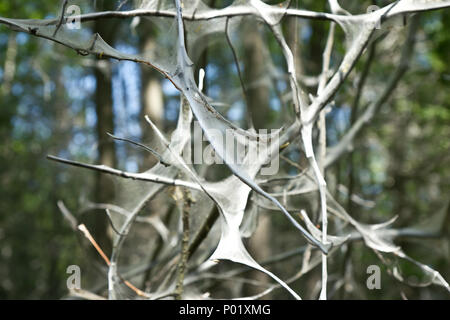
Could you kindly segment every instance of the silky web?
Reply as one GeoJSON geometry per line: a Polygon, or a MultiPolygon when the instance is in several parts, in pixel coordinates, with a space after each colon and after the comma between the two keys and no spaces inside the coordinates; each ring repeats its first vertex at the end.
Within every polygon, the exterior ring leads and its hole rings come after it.
{"type": "MultiPolygon", "coordinates": [[[[348,214],[328,192],[326,182],[319,168],[313,144],[313,132],[315,123],[321,111],[327,106],[366,48],[376,30],[376,26],[383,21],[402,14],[445,7],[450,5],[450,1],[400,0],[372,13],[356,15],[315,13],[291,8],[288,1],[273,5],[269,5],[259,0],[237,0],[227,7],[219,9],[210,8],[200,0],[174,1],[132,0],[120,2],[117,8],[117,17],[125,18],[125,13],[135,13],[130,25],[130,32],[150,32],[155,35],[156,45],[139,54],[127,54],[113,48],[114,44],[107,44],[99,34],[92,34],[88,28],[72,29],[60,18],[44,20],[23,20],[0,18],[0,22],[16,30],[57,42],[75,50],[82,55],[94,54],[98,57],[132,61],[157,70],[181,93],[180,112],[177,127],[170,137],[166,137],[151,122],[148,127],[160,136],[166,147],[160,155],[165,164],[160,162],[145,172],[174,179],[180,176],[198,186],[197,191],[204,193],[196,208],[210,207],[213,202],[219,209],[221,225],[220,239],[210,259],[215,260],[229,260],[249,266],[268,274],[296,298],[301,299],[286,283],[257,263],[247,251],[242,241],[242,236],[249,237],[255,229],[258,201],[246,206],[251,192],[258,194],[265,206],[281,211],[309,242],[326,252],[348,242],[351,232],[356,230],[362,237],[366,245],[378,252],[393,255],[414,263],[428,276],[430,282],[449,288],[448,283],[434,270],[411,259],[393,241],[391,225],[394,219],[382,224],[370,225],[360,223],[348,214]],[[233,34],[239,33],[243,16],[250,16],[267,25],[282,52],[287,67],[286,76],[289,80],[290,98],[293,103],[297,117],[283,128],[271,134],[258,134],[253,129],[245,130],[230,121],[214,107],[214,101],[199,89],[195,63],[202,52],[219,37],[224,37],[226,32],[233,34]],[[315,96],[300,86],[297,77],[297,66],[280,24],[287,14],[304,18],[331,20],[344,30],[346,38],[346,52],[335,73],[315,96]],[[268,193],[258,182],[256,178],[263,165],[278,153],[281,145],[301,133],[301,143],[310,165],[306,173],[294,179],[289,191],[268,193]],[[299,224],[279,199],[319,190],[322,210],[326,211],[330,208],[335,217],[345,222],[350,227],[338,236],[327,236],[327,243],[322,243],[322,231],[315,227],[305,210],[300,211],[307,229],[299,224]],[[231,170],[232,175],[219,182],[206,181],[189,162],[187,147],[192,142],[191,126],[194,119],[199,123],[205,135],[217,154],[231,170]],[[251,157],[252,152],[235,155],[225,142],[231,137],[233,144],[253,152],[263,149],[262,157],[251,157]],[[249,218],[243,223],[245,214],[249,218]]],[[[117,289],[122,285],[118,279],[119,254],[125,238],[143,207],[165,188],[162,183],[132,182],[118,183],[116,204],[121,210],[115,210],[113,221],[120,234],[115,235],[115,251],[109,273],[110,298],[117,298],[120,294],[117,289]]],[[[97,13],[93,12],[80,16],[82,24],[94,19],[97,13]]],[[[89,8],[84,1],[69,1],[68,5],[79,5],[84,8],[89,8]]],[[[198,226],[204,216],[196,216],[194,226],[198,226]]],[[[397,268],[393,268],[396,278],[402,278],[397,268]]]]}

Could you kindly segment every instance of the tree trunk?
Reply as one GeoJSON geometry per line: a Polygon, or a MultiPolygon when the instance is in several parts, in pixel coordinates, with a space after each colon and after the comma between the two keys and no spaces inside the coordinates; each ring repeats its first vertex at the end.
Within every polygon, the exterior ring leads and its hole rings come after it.
{"type": "Polygon", "coordinates": [[[250,111],[255,129],[264,129],[268,127],[270,110],[269,104],[270,100],[270,90],[260,82],[263,80],[267,70],[266,66],[268,57],[264,54],[267,49],[263,39],[261,30],[255,26],[255,21],[252,20],[244,23],[243,29],[244,41],[244,82],[246,83],[247,89],[248,107],[250,111]]]}
{"type": "MultiPolygon", "coordinates": [[[[250,21],[244,24],[243,30],[244,40],[244,81],[247,86],[247,92],[248,106],[252,119],[253,124],[256,130],[268,128],[270,121],[270,108],[269,104],[270,98],[270,91],[263,83],[261,86],[261,81],[264,77],[266,72],[266,59],[270,58],[265,55],[266,45],[264,42],[261,30],[255,27],[254,21],[250,21]]],[[[270,216],[260,215],[258,226],[249,242],[249,250],[257,261],[270,257],[271,251],[270,241],[271,235],[271,227],[270,216]]],[[[249,277],[262,283],[267,283],[268,279],[266,275],[257,271],[253,271],[249,277]]],[[[261,292],[263,288],[250,285],[244,287],[244,294],[249,295],[253,295],[261,292]]],[[[268,295],[264,298],[270,298],[268,295]]]]}
{"type": "MultiPolygon", "coordinates": [[[[140,121],[142,133],[142,140],[145,145],[153,139],[153,132],[149,125],[145,120],[146,114],[160,130],[164,130],[164,100],[161,82],[159,74],[154,70],[146,66],[142,66],[141,70],[142,92],[142,105],[140,121]]],[[[149,52],[155,44],[155,39],[151,34],[147,34],[141,41],[141,52],[149,52]]],[[[157,160],[152,154],[145,157],[142,168],[148,169],[153,166],[157,161],[157,160]]],[[[150,30],[148,27],[144,30],[150,30]]]]}
{"type": "MultiPolygon", "coordinates": [[[[112,75],[111,66],[108,60],[101,60],[102,68],[98,63],[94,70],[96,85],[95,99],[97,119],[98,159],[98,163],[108,166],[115,167],[117,161],[114,141],[106,135],[109,133],[114,133],[114,121],[112,91],[112,75]]],[[[108,254],[111,250],[111,240],[108,231],[109,222],[105,214],[99,213],[94,216],[94,225],[93,234],[103,250],[108,254]]],[[[109,176],[104,174],[98,173],[96,177],[95,196],[96,203],[110,203],[114,197],[114,186],[109,176]]],[[[94,23],[94,31],[100,34],[101,36],[109,45],[113,46],[114,42],[115,33],[117,29],[118,22],[113,20],[102,20],[94,23]]],[[[107,10],[112,8],[112,4],[106,1],[97,1],[98,9],[107,10]]]]}

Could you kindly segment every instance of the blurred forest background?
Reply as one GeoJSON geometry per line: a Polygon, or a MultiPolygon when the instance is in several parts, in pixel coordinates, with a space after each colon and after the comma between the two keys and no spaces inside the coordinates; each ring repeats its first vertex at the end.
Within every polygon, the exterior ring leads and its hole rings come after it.
{"type": "MultiPolygon", "coordinates": [[[[108,202],[113,192],[110,178],[90,171],[65,166],[46,160],[48,154],[90,163],[101,163],[134,172],[150,168],[153,161],[138,150],[112,140],[106,132],[148,143],[154,138],[143,116],[148,114],[166,134],[174,129],[178,117],[179,94],[168,81],[154,71],[131,62],[120,62],[81,56],[72,50],[48,41],[12,31],[1,25],[0,35],[0,299],[59,299],[66,295],[67,266],[75,264],[81,266],[83,287],[101,293],[107,280],[100,259],[81,236],[72,230],[56,204],[60,199],[93,233],[108,253],[107,216],[96,212],[95,204],[108,202]]],[[[365,223],[379,223],[397,215],[396,228],[430,222],[431,218],[445,210],[446,216],[438,237],[399,240],[406,253],[440,272],[446,280],[450,279],[450,207],[450,9],[421,14],[416,44],[409,69],[393,94],[374,119],[358,136],[353,150],[331,166],[327,173],[334,195],[353,216],[365,223]],[[347,194],[357,195],[353,202],[347,194]]],[[[335,105],[327,117],[327,142],[331,147],[349,128],[366,105],[375,98],[398,62],[405,33],[402,29],[379,40],[362,58],[335,99],[335,105]],[[359,80],[366,67],[369,75],[361,97],[355,97],[359,80]],[[374,58],[367,68],[370,53],[374,58]]],[[[341,256],[329,260],[331,273],[345,280],[345,284],[330,291],[331,299],[399,299],[403,297],[421,299],[450,298],[445,289],[435,286],[417,288],[406,285],[391,277],[377,256],[359,241],[344,246],[341,256]],[[382,290],[368,290],[365,285],[367,277],[366,267],[372,263],[382,267],[382,290]]],[[[292,115],[285,110],[279,98],[288,87],[287,81],[277,80],[275,85],[264,77],[267,56],[282,66],[280,52],[275,40],[260,25],[250,23],[242,25],[242,45],[238,51],[245,81],[257,84],[248,88],[250,106],[256,128],[278,128],[292,115]]],[[[287,18],[282,21],[289,43],[296,55],[301,75],[316,75],[320,73],[322,52],[327,38],[329,23],[287,18]]],[[[194,64],[206,70],[205,93],[218,101],[223,100],[230,84],[240,86],[232,54],[224,38],[199,54],[194,64]]],[[[164,33],[152,32],[150,27],[131,28],[129,19],[111,20],[82,24],[99,32],[106,42],[125,52],[139,52],[164,40],[164,33]]],[[[295,230],[282,218],[262,209],[257,233],[247,243],[257,260],[294,247],[298,237],[295,230]]],[[[0,0],[0,17],[48,19],[59,16],[61,3],[57,1],[0,0]]],[[[130,261],[149,262],[155,255],[155,237],[146,236],[147,226],[141,228],[139,246],[127,248],[135,251],[130,261]]],[[[295,284],[309,298],[316,298],[320,276],[319,267],[295,284]]],[[[148,215],[158,214],[166,221],[175,204],[170,197],[158,199],[146,208],[148,215]]],[[[362,13],[372,4],[383,6],[390,1],[343,1],[339,3],[351,13],[362,13]]],[[[235,123],[242,123],[245,116],[244,105],[238,104],[217,109],[235,123]]],[[[330,12],[326,1],[294,0],[291,5],[317,11],[330,12]]],[[[269,268],[285,277],[302,263],[297,261],[288,267],[284,261],[269,268]]],[[[115,9],[121,1],[96,1],[97,9],[115,9]]],[[[338,34],[334,59],[338,61],[343,56],[342,34],[338,34]]],[[[420,275],[412,266],[404,265],[403,269],[413,283],[420,275]]],[[[207,0],[209,7],[222,8],[229,4],[228,0],[207,0]]],[[[277,290],[269,298],[287,298],[287,292],[277,290]]],[[[211,179],[219,179],[224,174],[218,170],[208,173],[211,179]]],[[[304,76],[304,86],[313,88],[318,84],[304,76]]],[[[131,280],[137,285],[146,284],[142,276],[131,280]]],[[[89,0],[83,12],[94,11],[89,0]]],[[[287,154],[297,162],[299,154],[287,154]]],[[[219,286],[214,289],[219,292],[228,290],[219,286]]],[[[248,272],[248,277],[259,277],[248,272]]]]}

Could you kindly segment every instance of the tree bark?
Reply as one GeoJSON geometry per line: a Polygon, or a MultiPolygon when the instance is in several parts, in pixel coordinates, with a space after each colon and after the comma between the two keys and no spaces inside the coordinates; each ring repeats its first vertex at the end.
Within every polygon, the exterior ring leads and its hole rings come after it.
{"type": "MultiPolygon", "coordinates": [[[[260,29],[255,27],[255,21],[252,20],[245,23],[243,27],[244,43],[244,81],[247,86],[247,96],[248,106],[255,130],[268,128],[270,121],[270,90],[260,81],[264,78],[266,70],[266,59],[269,58],[264,53],[266,49],[266,44],[264,43],[263,34],[260,29]]],[[[260,215],[258,226],[249,242],[249,250],[257,261],[269,257],[271,253],[270,239],[271,237],[271,227],[270,216],[260,215]]],[[[249,274],[249,278],[259,281],[264,284],[268,282],[267,276],[261,272],[255,271],[249,274]]],[[[243,288],[245,295],[253,295],[261,292],[264,288],[248,285],[243,288]]],[[[270,295],[264,298],[270,299],[270,295]]]]}
{"type": "MultiPolygon", "coordinates": [[[[141,71],[142,91],[141,95],[142,101],[142,106],[140,119],[142,134],[142,140],[144,144],[149,143],[153,137],[153,133],[145,119],[146,114],[160,130],[164,130],[164,100],[160,76],[156,71],[146,66],[142,66],[141,71]]],[[[141,52],[145,53],[152,49],[155,45],[155,39],[150,33],[141,39],[141,52]]],[[[150,155],[143,160],[143,167],[148,168],[154,165],[158,161],[152,156],[150,155]]]]}
{"type": "MultiPolygon", "coordinates": [[[[112,73],[111,66],[108,60],[99,60],[97,62],[101,62],[101,66],[97,63],[94,70],[94,74],[96,81],[96,87],[95,98],[97,121],[96,129],[98,142],[98,163],[108,166],[115,167],[117,163],[115,145],[113,140],[107,136],[107,133],[114,133],[114,120],[112,90],[112,73]]],[[[108,254],[112,248],[111,243],[111,239],[108,230],[109,223],[105,214],[99,213],[94,215],[94,228],[92,231],[97,241],[103,250],[108,254]]],[[[97,172],[95,187],[95,201],[98,203],[110,203],[114,197],[114,186],[109,176],[97,172]]],[[[118,22],[113,20],[100,20],[95,22],[94,27],[94,32],[99,33],[104,40],[113,47],[118,22]]],[[[114,9],[111,2],[99,0],[97,3],[98,8],[104,10],[114,9]]]]}
{"type": "Polygon", "coordinates": [[[266,60],[268,57],[263,53],[267,50],[260,30],[255,25],[255,21],[251,20],[244,23],[242,35],[244,35],[244,83],[246,83],[247,89],[248,107],[252,116],[253,123],[256,130],[267,128],[269,121],[270,108],[269,104],[270,100],[270,89],[261,84],[261,81],[264,77],[267,70],[266,65],[267,64],[266,60]]]}

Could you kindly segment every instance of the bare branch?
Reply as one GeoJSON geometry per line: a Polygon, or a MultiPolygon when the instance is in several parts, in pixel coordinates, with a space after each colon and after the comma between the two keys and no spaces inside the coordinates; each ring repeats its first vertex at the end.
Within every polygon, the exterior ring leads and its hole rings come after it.
{"type": "Polygon", "coordinates": [[[159,161],[159,162],[165,166],[167,166],[171,165],[163,160],[161,155],[157,152],[151,148],[133,140],[125,138],[120,138],[113,135],[109,133],[106,134],[115,140],[127,142],[131,144],[135,145],[142,148],[150,153],[156,157],[159,161]]]}
{"type": "Polygon", "coordinates": [[[46,157],[50,160],[70,165],[84,168],[109,174],[118,176],[124,178],[164,184],[174,186],[181,186],[189,188],[196,190],[201,190],[200,186],[195,183],[181,180],[177,179],[171,179],[163,176],[159,176],[152,173],[132,173],[114,169],[104,165],[92,165],[70,160],[68,160],[53,156],[50,155],[46,157]]]}

